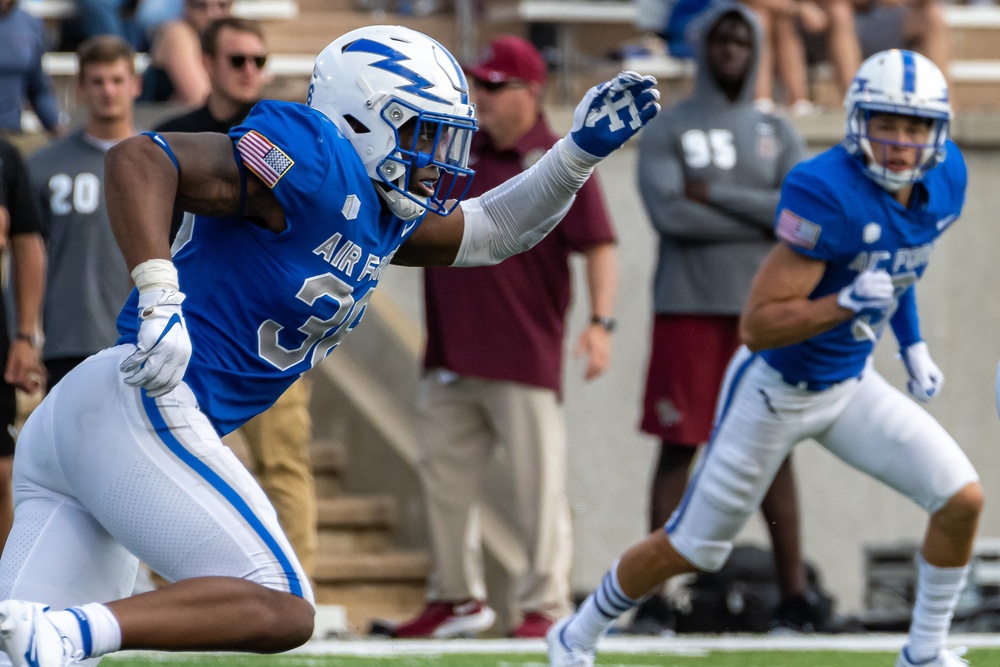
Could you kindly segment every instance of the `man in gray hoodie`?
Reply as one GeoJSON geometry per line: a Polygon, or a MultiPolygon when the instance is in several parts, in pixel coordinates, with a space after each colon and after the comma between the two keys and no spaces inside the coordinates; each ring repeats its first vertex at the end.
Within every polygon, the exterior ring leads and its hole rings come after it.
{"type": "MultiPolygon", "coordinates": [[[[717,394],[728,362],[740,344],[738,320],[754,274],[775,241],[772,229],[782,178],[804,155],[803,141],[783,118],[759,112],[752,104],[762,33],[751,12],[742,5],[722,4],[702,16],[696,24],[698,64],[693,95],[665,110],[642,132],[638,168],[639,187],[648,216],[659,235],[659,255],[654,284],[655,316],[641,430],[661,439],[661,449],[651,488],[650,520],[653,531],[664,525],[680,501],[697,447],[709,441],[717,394]]],[[[816,607],[806,599],[806,580],[800,552],[798,503],[790,458],[784,463],[762,505],[774,552],[783,600],[776,613],[776,624],[796,630],[814,630],[819,620],[816,607]]],[[[669,609],[660,596],[652,596],[639,608],[631,630],[654,634],[669,624],[669,609]]]]}

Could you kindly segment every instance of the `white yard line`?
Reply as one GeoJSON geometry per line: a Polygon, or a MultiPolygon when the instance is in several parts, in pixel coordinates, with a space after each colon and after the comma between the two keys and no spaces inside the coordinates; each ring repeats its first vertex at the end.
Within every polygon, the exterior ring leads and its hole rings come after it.
{"type": "MultiPolygon", "coordinates": [[[[894,652],[900,649],[905,639],[904,634],[846,634],[830,635],[816,634],[795,636],[741,635],[656,637],[615,636],[602,639],[598,649],[603,653],[635,654],[654,653],[685,655],[696,655],[714,651],[830,650],[839,651],[879,651],[894,652]]],[[[520,654],[544,652],[544,642],[540,640],[491,639],[473,640],[389,640],[349,639],[340,641],[312,641],[291,653],[363,656],[439,655],[465,653],[497,654],[502,653],[520,654]]],[[[988,633],[951,635],[949,646],[973,648],[1000,648],[1000,635],[988,633]]]]}
{"type": "MultiPolygon", "coordinates": [[[[838,651],[897,652],[906,638],[904,634],[854,634],[782,636],[729,634],[725,635],[686,635],[678,637],[653,637],[617,636],[603,638],[598,647],[602,654],[644,654],[704,656],[713,651],[838,651]]],[[[545,646],[543,640],[486,639],[412,640],[366,639],[312,641],[284,655],[372,657],[426,656],[460,654],[544,654],[545,646]]],[[[951,634],[948,644],[952,647],[981,648],[1000,648],[1000,635],[991,633],[951,634]]],[[[186,658],[191,654],[141,651],[125,651],[115,655],[138,657],[167,663],[186,658]]]]}

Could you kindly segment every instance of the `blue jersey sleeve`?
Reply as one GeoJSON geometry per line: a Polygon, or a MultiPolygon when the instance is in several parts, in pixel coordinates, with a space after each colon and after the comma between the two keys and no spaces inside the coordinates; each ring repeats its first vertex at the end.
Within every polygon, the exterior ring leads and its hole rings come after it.
{"type": "Polygon", "coordinates": [[[826,261],[837,259],[845,232],[845,216],[842,202],[823,177],[810,167],[816,162],[810,161],[795,167],[786,177],[783,183],[774,228],[776,237],[797,252],[811,258],[826,261]]]}
{"type": "Polygon", "coordinates": [[[328,177],[333,155],[329,147],[329,133],[337,130],[330,121],[305,105],[278,101],[263,101],[255,105],[243,123],[230,130],[229,136],[235,143],[237,157],[242,167],[249,171],[274,192],[289,224],[294,220],[322,217],[323,211],[313,210],[324,198],[317,197],[328,177]]]}
{"type": "Polygon", "coordinates": [[[901,349],[904,349],[922,340],[915,294],[915,285],[911,285],[897,300],[897,308],[890,321],[893,332],[901,349]]]}

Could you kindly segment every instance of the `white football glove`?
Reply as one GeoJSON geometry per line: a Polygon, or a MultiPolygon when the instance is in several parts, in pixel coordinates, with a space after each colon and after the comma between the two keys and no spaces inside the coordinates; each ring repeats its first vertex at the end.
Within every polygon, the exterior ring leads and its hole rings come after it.
{"type": "Polygon", "coordinates": [[[920,341],[900,351],[900,355],[909,376],[907,387],[908,392],[917,400],[921,402],[927,402],[936,396],[940,391],[944,382],[944,375],[930,357],[927,342],[920,341]]]}
{"type": "Polygon", "coordinates": [[[178,290],[168,289],[150,289],[139,294],[139,322],[136,351],[122,362],[120,369],[125,375],[126,384],[145,388],[149,397],[158,397],[170,392],[181,382],[192,353],[192,347],[181,309],[185,295],[178,290]]]}
{"type": "Polygon", "coordinates": [[[894,287],[891,276],[884,270],[880,269],[874,270],[870,269],[860,273],[853,282],[840,291],[837,298],[837,303],[842,307],[860,314],[866,311],[874,313],[879,312],[883,313],[894,305],[894,287]]]}
{"type": "Polygon", "coordinates": [[[594,163],[606,157],[621,146],[656,115],[660,108],[657,102],[660,92],[655,88],[656,80],[653,76],[643,76],[635,72],[624,71],[611,80],[590,88],[574,112],[574,120],[570,135],[575,145],[594,158],[594,163]]]}

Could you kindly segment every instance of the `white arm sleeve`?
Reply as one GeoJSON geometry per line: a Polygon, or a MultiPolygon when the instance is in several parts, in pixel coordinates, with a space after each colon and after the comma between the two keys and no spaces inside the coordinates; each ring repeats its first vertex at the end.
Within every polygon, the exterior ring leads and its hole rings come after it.
{"type": "Polygon", "coordinates": [[[549,233],[563,217],[575,198],[575,194],[589,177],[598,159],[584,152],[570,138],[562,138],[535,164],[527,170],[476,198],[464,201],[460,204],[464,214],[464,235],[453,266],[479,266],[496,264],[510,256],[530,249],[549,233]]]}

